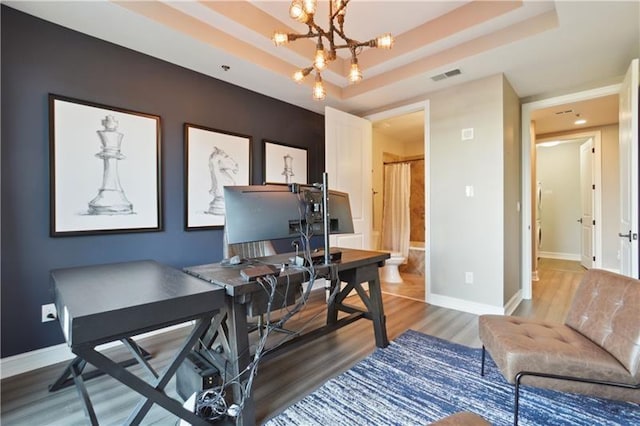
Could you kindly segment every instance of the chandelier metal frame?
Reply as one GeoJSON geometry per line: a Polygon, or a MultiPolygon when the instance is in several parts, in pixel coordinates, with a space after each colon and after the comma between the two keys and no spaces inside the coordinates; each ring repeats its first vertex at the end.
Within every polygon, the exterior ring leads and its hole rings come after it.
{"type": "Polygon", "coordinates": [[[365,47],[390,49],[394,41],[392,36],[388,33],[367,41],[361,42],[346,35],[344,28],[346,9],[351,0],[329,0],[329,30],[323,29],[314,19],[317,8],[317,0],[293,0],[289,9],[289,17],[307,25],[308,29],[307,33],[290,33],[275,31],[272,38],[277,47],[299,39],[317,39],[315,56],[311,66],[296,71],[293,76],[294,80],[299,83],[315,69],[315,82],[313,90],[313,99],[320,100],[325,98],[326,94],[322,80],[321,71],[325,69],[328,63],[337,58],[337,50],[348,49],[351,55],[351,65],[349,75],[349,82],[353,84],[362,80],[363,76],[358,64],[357,56],[365,47]],[[323,39],[328,44],[328,50],[325,50],[323,39]]]}

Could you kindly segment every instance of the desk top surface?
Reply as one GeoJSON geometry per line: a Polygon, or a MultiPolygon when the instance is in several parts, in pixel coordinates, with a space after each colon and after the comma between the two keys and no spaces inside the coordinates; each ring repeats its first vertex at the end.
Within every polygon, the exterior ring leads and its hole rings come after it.
{"type": "MultiPolygon", "coordinates": [[[[217,284],[225,287],[228,295],[235,296],[250,293],[262,288],[254,281],[246,282],[240,275],[240,270],[253,265],[249,263],[244,263],[237,265],[229,265],[225,266],[219,263],[212,263],[203,265],[191,266],[184,268],[186,272],[211,283],[217,284]]],[[[373,251],[343,248],[339,248],[342,253],[341,260],[336,265],[338,272],[369,265],[383,266],[385,260],[390,257],[388,252],[373,251]]],[[[278,278],[279,283],[290,281],[302,282],[308,280],[309,276],[305,270],[295,267],[291,267],[283,270],[278,278]]],[[[289,259],[296,253],[285,253],[271,256],[256,258],[253,264],[267,263],[280,266],[284,263],[289,263],[289,259]]],[[[318,275],[327,274],[328,268],[325,264],[315,265],[318,275]]]]}
{"type": "Polygon", "coordinates": [[[224,303],[224,288],[191,276],[177,269],[149,260],[61,269],[50,271],[55,293],[55,300],[63,330],[70,345],[89,342],[103,342],[190,320],[218,310],[224,303]]]}

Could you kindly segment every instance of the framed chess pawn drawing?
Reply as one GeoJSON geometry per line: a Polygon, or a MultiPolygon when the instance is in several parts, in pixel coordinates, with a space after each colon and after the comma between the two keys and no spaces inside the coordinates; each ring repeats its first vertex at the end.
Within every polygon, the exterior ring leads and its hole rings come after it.
{"type": "Polygon", "coordinates": [[[269,183],[295,183],[304,184],[308,183],[307,170],[308,166],[307,161],[307,149],[300,148],[271,141],[264,140],[264,182],[269,183]]]}

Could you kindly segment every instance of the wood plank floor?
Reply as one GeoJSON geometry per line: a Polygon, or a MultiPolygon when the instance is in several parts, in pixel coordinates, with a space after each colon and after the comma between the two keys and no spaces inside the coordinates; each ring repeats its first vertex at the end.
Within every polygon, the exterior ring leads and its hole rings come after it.
{"type": "Polygon", "coordinates": [[[403,279],[404,283],[390,283],[382,281],[381,284],[381,288],[384,293],[405,297],[419,301],[425,301],[425,277],[417,274],[408,273],[402,272],[401,275],[403,279]]]}
{"type": "MultiPolygon", "coordinates": [[[[306,395],[330,378],[348,369],[375,349],[372,325],[369,321],[358,321],[331,334],[261,364],[253,388],[259,422],[271,417],[306,395]]],[[[46,390],[64,368],[65,364],[59,364],[5,379],[0,382],[0,425],[58,425],[63,426],[87,424],[75,388],[67,388],[51,394],[46,390]]],[[[477,316],[426,304],[416,300],[385,293],[383,296],[388,335],[391,341],[409,328],[472,347],[480,347],[477,330],[477,316]]],[[[574,262],[561,262],[544,259],[541,263],[540,280],[533,284],[533,300],[523,302],[514,314],[554,321],[563,321],[568,305],[584,270],[574,262]]],[[[111,378],[105,376],[87,381],[88,391],[94,403],[98,418],[103,425],[121,425],[140,398],[135,393],[111,378]]],[[[139,342],[155,356],[151,362],[154,367],[160,369],[167,364],[174,349],[186,334],[185,328],[168,332],[139,342]]],[[[296,330],[302,327],[321,323],[324,319],[323,294],[319,293],[312,298],[299,318],[287,324],[288,328],[296,330]]],[[[155,405],[144,421],[144,425],[176,425],[177,418],[155,405]]],[[[167,393],[175,397],[175,381],[167,386],[167,393]]],[[[139,367],[130,367],[131,372],[144,376],[144,371],[139,367]]],[[[115,357],[123,356],[123,351],[114,349],[115,357]]],[[[283,337],[275,333],[270,344],[283,337]]]]}

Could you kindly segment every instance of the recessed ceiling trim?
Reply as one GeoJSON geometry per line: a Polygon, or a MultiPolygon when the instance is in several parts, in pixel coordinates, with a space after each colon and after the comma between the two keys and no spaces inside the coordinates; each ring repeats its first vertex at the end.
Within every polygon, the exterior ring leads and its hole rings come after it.
{"type": "Polygon", "coordinates": [[[541,14],[522,22],[507,27],[495,32],[459,45],[455,47],[424,58],[394,69],[393,72],[389,72],[368,78],[357,85],[349,86],[343,89],[342,99],[349,99],[408,78],[454,63],[466,58],[549,30],[558,27],[558,18],[555,10],[541,14]]]}
{"type": "MultiPolygon", "coordinates": [[[[291,64],[252,45],[242,41],[224,32],[214,28],[201,21],[159,2],[144,2],[112,1],[116,4],[133,12],[137,13],[202,42],[208,44],[245,60],[256,64],[264,68],[282,75],[289,75],[293,72],[291,64]]],[[[334,96],[339,98],[341,94],[340,89],[337,85],[325,81],[325,89],[328,95],[334,96]]],[[[313,82],[304,82],[300,84],[311,87],[313,82]]]]}
{"type": "MultiPolygon", "coordinates": [[[[259,8],[246,1],[199,1],[202,5],[220,14],[225,16],[250,30],[262,35],[272,44],[270,37],[275,30],[280,30],[289,33],[295,33],[299,32],[270,15],[259,8]]],[[[303,40],[293,43],[289,43],[278,48],[280,49],[287,49],[294,52],[300,56],[308,59],[310,54],[315,51],[316,45],[312,39],[303,40]]],[[[338,57],[336,60],[328,63],[327,68],[337,74],[342,75],[345,66],[349,66],[350,62],[338,57]]],[[[295,71],[295,66],[291,66],[290,75],[295,71]]],[[[288,6],[283,3],[283,8],[288,6]]]]}
{"type": "Polygon", "coordinates": [[[430,44],[443,40],[450,36],[522,7],[522,0],[512,1],[495,1],[473,0],[443,15],[395,37],[394,48],[390,51],[370,50],[362,53],[359,57],[359,62],[364,70],[392,59],[394,59],[430,44]]]}

